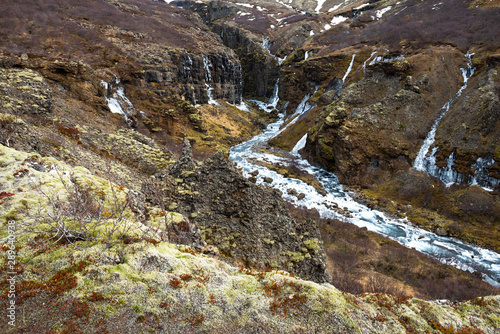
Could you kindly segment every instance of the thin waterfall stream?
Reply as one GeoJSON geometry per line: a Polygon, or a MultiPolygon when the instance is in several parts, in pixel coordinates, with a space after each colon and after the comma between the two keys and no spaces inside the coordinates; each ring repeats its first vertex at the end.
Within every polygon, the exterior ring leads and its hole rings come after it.
{"type": "Polygon", "coordinates": [[[420,149],[414,162],[413,168],[419,171],[425,172],[432,176],[438,178],[445,184],[449,186],[455,183],[467,183],[470,185],[477,185],[486,190],[491,191],[500,184],[500,180],[489,176],[487,169],[495,163],[492,157],[479,157],[476,162],[472,166],[475,170],[474,176],[470,177],[461,174],[453,167],[454,163],[454,152],[452,152],[446,160],[446,167],[438,167],[436,164],[436,158],[439,147],[436,146],[431,149],[435,141],[436,132],[443,118],[448,112],[451,106],[461,95],[466,88],[469,80],[475,72],[475,68],[472,67],[472,62],[471,58],[474,54],[468,52],[465,56],[468,61],[467,68],[461,68],[463,83],[457,93],[442,107],[439,115],[426,137],[420,149]]]}
{"type": "Polygon", "coordinates": [[[260,134],[245,142],[233,147],[230,151],[230,158],[242,169],[244,176],[250,177],[252,172],[258,171],[257,183],[262,185],[264,177],[271,178],[272,182],[267,184],[281,191],[283,199],[287,200],[295,205],[317,210],[322,218],[333,218],[362,227],[390,238],[409,248],[413,248],[434,258],[463,270],[481,272],[484,280],[495,286],[500,287],[500,255],[492,251],[464,243],[454,238],[441,236],[426,230],[415,227],[405,219],[399,219],[393,218],[380,211],[371,209],[366,206],[355,201],[339,182],[336,175],[321,168],[313,166],[306,160],[301,158],[298,152],[305,146],[306,136],[302,137],[287,158],[260,151],[260,147],[286,128],[291,122],[282,128],[286,121],[298,118],[312,109],[313,105],[308,102],[307,94],[295,112],[286,119],[284,111],[280,113],[278,119],[272,123],[260,134]],[[293,165],[315,177],[327,192],[322,194],[312,186],[301,180],[284,176],[263,166],[262,163],[272,164],[293,165]],[[300,201],[291,190],[305,195],[300,201]]]}

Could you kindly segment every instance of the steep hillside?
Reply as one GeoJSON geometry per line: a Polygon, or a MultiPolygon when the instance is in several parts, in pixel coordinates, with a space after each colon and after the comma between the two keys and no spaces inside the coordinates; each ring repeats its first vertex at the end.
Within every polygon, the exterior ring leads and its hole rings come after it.
{"type": "Polygon", "coordinates": [[[134,333],[138,332],[195,333],[331,332],[362,333],[496,333],[500,325],[499,283],[500,219],[500,9],[498,1],[322,0],[155,1],[151,0],[23,1],[6,0],[0,12],[0,313],[6,320],[13,300],[16,307],[16,326],[5,327],[7,333],[134,333]]]}
{"type": "MultiPolygon", "coordinates": [[[[8,320],[10,295],[15,293],[16,317],[15,326],[3,325],[4,333],[38,333],[42,332],[73,333],[132,333],[143,331],[169,333],[211,333],[280,331],[286,333],[309,332],[360,332],[364,333],[447,332],[495,333],[500,315],[498,297],[476,298],[458,303],[426,301],[406,296],[398,297],[380,293],[354,295],[342,292],[329,284],[307,281],[285,271],[270,269],[260,271],[227,263],[213,246],[204,246],[196,226],[188,216],[142,203],[137,193],[93,175],[83,167],[73,168],[52,158],[46,158],[0,146],[0,162],[2,179],[6,181],[6,192],[2,192],[2,207],[10,225],[16,229],[15,251],[16,265],[9,262],[10,242],[2,246],[0,316],[8,320]],[[173,240],[195,244],[196,248],[168,243],[162,240],[173,240]]],[[[251,255],[270,259],[274,256],[272,246],[281,248],[286,256],[293,253],[293,244],[281,239],[293,239],[292,233],[281,233],[277,227],[275,236],[261,239],[272,249],[252,249],[251,255]]],[[[321,244],[297,238],[295,242],[303,240],[306,258],[322,252],[321,244]]],[[[289,269],[310,267],[309,261],[292,257],[289,269]]],[[[187,184],[178,181],[180,194],[188,194],[187,184]]],[[[226,241],[244,243],[245,236],[233,236],[226,241]]],[[[302,269],[298,271],[302,276],[315,278],[302,269]]],[[[2,228],[0,237],[8,237],[7,228],[2,228]]],[[[314,236],[314,230],[302,231],[303,235],[314,236]]],[[[202,237],[214,234],[201,230],[202,237]]],[[[180,175],[190,176],[184,169],[180,175]]],[[[263,188],[252,190],[266,193],[263,188]]],[[[206,168],[214,170],[210,162],[206,168]]]]}
{"type": "MultiPolygon", "coordinates": [[[[226,103],[221,104],[217,113],[212,106],[219,99],[236,106],[241,103],[242,83],[240,62],[232,50],[224,46],[218,37],[209,31],[197,15],[168,4],[149,1],[122,2],[112,1],[95,1],[82,4],[63,2],[25,2],[21,4],[9,1],[2,13],[3,38],[0,42],[3,54],[2,66],[6,71],[26,68],[36,71],[44,77],[49,87],[56,87],[52,93],[54,99],[61,99],[61,104],[55,103],[54,108],[37,112],[32,110],[29,114],[14,97],[23,95],[11,89],[3,91],[2,107],[8,113],[46,115],[51,112],[75,114],[78,108],[87,109],[89,117],[81,116],[86,124],[97,129],[96,119],[105,118],[115,126],[132,128],[174,150],[179,149],[183,137],[191,137],[196,151],[213,153],[220,147],[228,147],[258,130],[255,118],[226,103]],[[97,111],[100,117],[90,116],[97,111]]],[[[71,116],[64,115],[67,126],[74,128],[81,120],[72,120],[71,116]]],[[[8,73],[3,74],[5,85],[11,85],[8,73]]]]}

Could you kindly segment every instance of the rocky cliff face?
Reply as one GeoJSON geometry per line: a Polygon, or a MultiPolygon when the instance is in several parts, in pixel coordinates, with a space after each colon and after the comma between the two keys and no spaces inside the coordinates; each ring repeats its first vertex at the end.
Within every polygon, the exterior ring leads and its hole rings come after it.
{"type": "Polygon", "coordinates": [[[265,50],[263,46],[264,37],[259,37],[236,26],[224,22],[220,24],[214,24],[212,31],[217,34],[220,35],[225,45],[236,51],[243,65],[243,79],[244,85],[243,90],[245,98],[257,98],[270,97],[273,91],[274,85],[278,77],[278,63],[276,59],[269,54],[269,51],[265,50]]]}
{"type": "Polygon", "coordinates": [[[328,168],[335,169],[341,181],[352,185],[357,184],[366,186],[388,178],[395,172],[405,170],[411,167],[421,143],[439,114],[441,108],[458,89],[460,82],[460,67],[463,63],[460,53],[450,48],[437,48],[398,60],[381,62],[366,66],[365,70],[360,66],[365,59],[361,58],[354,68],[362,77],[358,82],[346,86],[334,102],[326,106],[320,120],[311,131],[306,148],[308,156],[328,168]]]}
{"type": "Polygon", "coordinates": [[[223,99],[233,104],[240,104],[242,101],[242,80],[241,65],[239,59],[231,58],[224,54],[215,55],[195,54],[184,52],[179,53],[170,52],[170,60],[172,64],[176,65],[176,71],[172,72],[166,71],[162,71],[161,67],[145,66],[145,81],[149,83],[153,82],[158,83],[175,91],[193,104],[206,104],[215,99],[223,99]]]}
{"type": "Polygon", "coordinates": [[[263,41],[268,38],[265,32],[268,27],[269,23],[263,24],[257,23],[254,27],[244,25],[249,22],[238,21],[240,18],[239,13],[247,8],[228,2],[221,2],[215,1],[207,2],[177,1],[175,4],[198,13],[205,23],[210,26],[212,31],[222,39],[224,45],[235,51],[242,64],[243,78],[243,95],[247,98],[262,98],[271,96],[274,84],[278,76],[278,62],[263,46],[263,41]]]}
{"type": "Polygon", "coordinates": [[[472,79],[469,88],[463,94],[463,98],[461,98],[452,105],[450,112],[445,115],[441,124],[436,133],[436,140],[435,144],[438,148],[436,164],[440,167],[446,167],[449,158],[452,153],[454,157],[453,168],[464,177],[461,183],[470,183],[475,173],[477,158],[495,160],[486,169],[489,175],[496,179],[500,178],[500,93],[500,83],[498,53],[476,59],[483,61],[476,64],[476,72],[472,79]]]}

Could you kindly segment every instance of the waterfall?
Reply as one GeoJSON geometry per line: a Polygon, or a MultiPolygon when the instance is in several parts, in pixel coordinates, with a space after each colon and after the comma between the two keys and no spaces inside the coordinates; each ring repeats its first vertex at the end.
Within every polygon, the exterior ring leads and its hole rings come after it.
{"type": "Polygon", "coordinates": [[[354,60],[356,54],[353,54],[352,57],[350,64],[343,78],[342,77],[342,82],[345,82],[345,80],[349,74],[351,72],[354,60]]]}
{"type": "Polygon", "coordinates": [[[283,58],[278,57],[270,52],[270,49],[271,45],[268,38],[267,38],[263,40],[262,44],[263,48],[267,51],[268,54],[277,60],[279,65],[281,65],[284,61],[286,58],[286,56],[283,58]]]}
{"type": "Polygon", "coordinates": [[[277,105],[279,101],[279,97],[278,93],[279,87],[279,78],[278,78],[274,86],[272,95],[269,99],[267,103],[261,101],[255,100],[248,100],[253,102],[258,105],[260,109],[268,113],[276,109],[277,105]]]}
{"type": "Polygon", "coordinates": [[[267,104],[268,106],[268,108],[276,108],[277,105],[279,101],[278,91],[279,89],[279,78],[278,78],[274,87],[273,90],[272,96],[270,98],[267,104]]]}
{"type": "MultiPolygon", "coordinates": [[[[273,137],[274,137],[280,134],[284,131],[290,126],[306,115],[309,111],[315,107],[316,107],[316,104],[312,103],[312,104],[307,101],[311,98],[311,94],[306,94],[299,105],[297,107],[294,113],[287,118],[286,121],[289,121],[285,126],[277,131],[273,137]]],[[[317,91],[318,87],[316,87],[315,92],[317,91]]],[[[285,122],[284,120],[283,123],[285,122]]]]}
{"type": "MultiPolygon", "coordinates": [[[[235,75],[237,73],[239,73],[240,78],[239,83],[239,93],[237,98],[237,102],[236,100],[235,103],[239,103],[241,105],[245,105],[245,103],[243,101],[243,78],[242,73],[241,64],[239,61],[235,67],[234,65],[235,70],[234,71],[235,75]]],[[[248,112],[248,108],[247,105],[245,108],[246,108],[248,112]]],[[[231,63],[233,62],[231,61],[230,61],[231,63]]]]}
{"type": "Polygon", "coordinates": [[[192,70],[193,62],[190,56],[191,55],[186,55],[186,58],[183,60],[182,67],[183,65],[182,69],[184,77],[187,79],[187,82],[192,82],[192,73],[191,75],[192,70]]]}
{"type": "Polygon", "coordinates": [[[311,94],[306,94],[300,103],[297,107],[295,112],[286,119],[288,120],[292,120],[288,123],[287,127],[299,120],[300,118],[304,116],[312,109],[317,105],[308,103],[309,98],[310,100],[311,94]]]}
{"type": "Polygon", "coordinates": [[[300,156],[298,152],[305,147],[306,142],[307,138],[307,132],[296,144],[292,150],[291,149],[290,153],[297,156],[300,156]]]}
{"type": "Polygon", "coordinates": [[[460,68],[463,78],[463,83],[458,92],[442,107],[439,115],[425,139],[415,159],[413,168],[419,171],[425,171],[430,175],[438,178],[448,185],[455,183],[459,183],[463,181],[464,177],[462,176],[452,168],[454,158],[452,153],[447,161],[447,167],[443,168],[436,167],[436,156],[438,148],[435,146],[429,154],[429,148],[433,145],[437,129],[443,117],[449,110],[452,104],[462,93],[466,89],[468,81],[473,74],[475,69],[472,66],[471,58],[473,54],[468,53],[464,56],[468,59],[468,68],[460,68]]]}
{"type": "Polygon", "coordinates": [[[471,167],[475,169],[475,173],[471,180],[469,184],[472,185],[477,185],[481,187],[486,190],[491,191],[496,187],[500,186],[500,180],[489,176],[487,168],[491,167],[495,162],[494,158],[489,157],[483,158],[479,157],[475,163],[471,167]]]}
{"type": "Polygon", "coordinates": [[[366,63],[378,52],[376,50],[374,51],[370,54],[369,58],[367,58],[364,62],[362,68],[363,66],[363,71],[365,71],[366,67],[366,63]]]}
{"type": "Polygon", "coordinates": [[[263,48],[267,51],[268,54],[274,57],[275,57],[270,51],[270,46],[271,46],[268,38],[267,38],[263,40],[262,44],[263,48]]]}
{"type": "Polygon", "coordinates": [[[303,60],[307,60],[312,53],[312,51],[306,51],[305,54],[305,59],[303,60]]]}
{"type": "Polygon", "coordinates": [[[196,99],[196,94],[195,96],[194,90],[192,96],[193,101],[193,105],[196,107],[197,105],[198,107],[196,99]]]}
{"type": "Polygon", "coordinates": [[[105,88],[107,92],[106,93],[105,100],[111,112],[123,115],[127,123],[130,125],[132,121],[129,117],[132,113],[135,108],[129,99],[125,95],[124,87],[120,86],[116,87],[114,86],[120,84],[120,78],[113,78],[110,83],[101,80],[101,83],[105,88]],[[113,94],[110,97],[110,93],[114,90],[113,94]]]}
{"type": "Polygon", "coordinates": [[[207,56],[203,54],[202,56],[205,73],[205,82],[206,90],[208,98],[208,103],[215,106],[218,105],[217,101],[214,99],[213,94],[214,89],[213,88],[211,84],[212,82],[212,78],[211,71],[213,67],[212,64],[207,56]]]}
{"type": "Polygon", "coordinates": [[[454,162],[454,153],[453,151],[446,160],[447,166],[442,168],[435,165],[438,148],[434,147],[431,152],[429,156],[427,170],[428,174],[434,176],[438,178],[447,186],[449,186],[455,183],[461,183],[464,177],[453,168],[454,162]]]}

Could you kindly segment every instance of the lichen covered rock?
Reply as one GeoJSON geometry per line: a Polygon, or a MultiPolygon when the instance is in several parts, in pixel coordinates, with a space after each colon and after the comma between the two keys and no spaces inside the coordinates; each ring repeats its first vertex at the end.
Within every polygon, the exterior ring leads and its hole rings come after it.
{"type": "Polygon", "coordinates": [[[236,169],[231,161],[218,153],[200,167],[180,172],[182,185],[189,187],[179,197],[179,210],[187,215],[195,213],[191,220],[200,227],[204,241],[208,244],[216,246],[220,252],[248,266],[261,270],[273,268],[283,269],[307,279],[322,282],[327,279],[325,272],[325,256],[317,226],[313,220],[297,221],[291,217],[279,193],[271,188],[256,185],[242,176],[236,169]]]}

